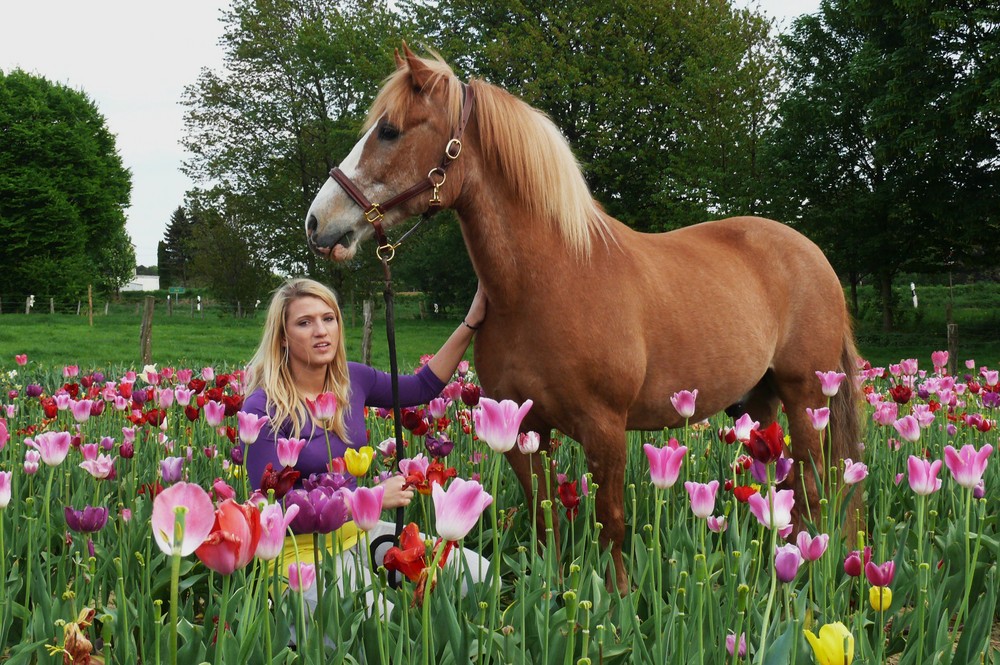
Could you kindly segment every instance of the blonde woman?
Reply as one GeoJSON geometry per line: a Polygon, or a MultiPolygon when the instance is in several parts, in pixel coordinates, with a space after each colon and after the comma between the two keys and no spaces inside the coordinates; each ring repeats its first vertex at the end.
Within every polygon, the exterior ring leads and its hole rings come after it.
{"type": "MultiPolygon", "coordinates": [[[[248,366],[247,397],[242,408],[245,412],[270,418],[256,442],[244,449],[245,466],[251,486],[257,490],[269,462],[275,471],[282,468],[277,455],[277,438],[303,438],[307,440],[295,467],[303,478],[327,471],[331,458],[343,457],[348,448],[367,445],[364,406],[392,407],[391,375],[346,359],[342,314],[331,289],[311,279],[291,279],[275,291],[268,309],[261,343],[248,366]],[[325,393],[333,393],[337,399],[336,416],[326,421],[327,429],[313,420],[305,402],[325,393]]],[[[486,315],[486,297],[478,289],[465,318],[433,357],[418,373],[399,375],[399,391],[401,406],[416,406],[436,397],[452,376],[486,315]]],[[[350,522],[338,534],[339,546],[347,556],[361,557],[361,565],[343,566],[341,583],[353,586],[352,569],[366,576],[367,554],[357,547],[356,530],[350,522]]],[[[384,481],[384,510],[409,505],[414,490],[404,487],[403,476],[396,475],[384,481]]],[[[476,553],[466,552],[470,571],[486,570],[476,553]]],[[[395,526],[387,521],[380,526],[380,532],[391,532],[395,526]]],[[[348,488],[356,487],[356,479],[348,477],[348,488]]],[[[304,554],[306,562],[312,559],[311,551],[304,554]]],[[[373,530],[372,539],[382,534],[373,530]]],[[[286,544],[285,562],[289,555],[286,544]]]]}

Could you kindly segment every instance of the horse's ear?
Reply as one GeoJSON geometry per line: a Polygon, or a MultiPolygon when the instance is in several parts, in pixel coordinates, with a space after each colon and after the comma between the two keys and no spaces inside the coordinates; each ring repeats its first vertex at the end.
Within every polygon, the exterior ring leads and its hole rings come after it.
{"type": "Polygon", "coordinates": [[[419,92],[422,91],[432,76],[432,71],[423,61],[411,51],[405,41],[402,44],[406,62],[409,66],[410,74],[414,89],[419,92]]]}
{"type": "Polygon", "coordinates": [[[394,49],[394,57],[397,69],[401,69],[407,62],[401,57],[398,49],[394,49]]]}

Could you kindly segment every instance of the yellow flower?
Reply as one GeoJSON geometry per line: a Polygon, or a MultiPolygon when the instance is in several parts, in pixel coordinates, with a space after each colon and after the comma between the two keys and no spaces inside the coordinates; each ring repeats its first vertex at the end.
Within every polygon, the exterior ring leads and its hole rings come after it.
{"type": "Polygon", "coordinates": [[[784,442],[786,446],[791,447],[791,438],[789,434],[786,434],[784,438],[784,442]]]}
{"type": "Polygon", "coordinates": [[[808,629],[803,632],[813,649],[817,665],[851,665],[854,655],[854,638],[845,625],[840,622],[823,625],[819,632],[819,638],[808,629]]]}
{"type": "Polygon", "coordinates": [[[344,459],[348,472],[354,476],[359,478],[366,475],[370,467],[374,454],[374,449],[369,446],[365,446],[358,449],[348,448],[345,453],[344,459]]]}
{"type": "Polygon", "coordinates": [[[890,588],[874,586],[870,588],[870,603],[872,608],[876,611],[883,611],[888,609],[892,602],[892,592],[890,588]]]}

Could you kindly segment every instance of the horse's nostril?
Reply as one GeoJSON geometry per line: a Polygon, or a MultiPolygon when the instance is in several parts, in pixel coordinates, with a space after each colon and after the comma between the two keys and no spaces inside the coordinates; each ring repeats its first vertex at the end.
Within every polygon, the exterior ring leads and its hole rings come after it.
{"type": "Polygon", "coordinates": [[[315,216],[310,214],[307,220],[307,226],[306,224],[307,231],[310,235],[315,233],[317,229],[318,225],[318,221],[315,216]]]}

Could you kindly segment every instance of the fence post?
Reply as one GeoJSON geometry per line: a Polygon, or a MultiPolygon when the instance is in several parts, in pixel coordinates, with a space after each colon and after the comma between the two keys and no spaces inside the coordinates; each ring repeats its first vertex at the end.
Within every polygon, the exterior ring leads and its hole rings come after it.
{"type": "Polygon", "coordinates": [[[93,306],[92,289],[92,285],[88,285],[88,318],[89,326],[92,327],[93,325],[93,306]]]}
{"type": "Polygon", "coordinates": [[[54,304],[54,297],[50,297],[49,302],[50,308],[49,306],[49,311],[50,315],[55,313],[54,304]]]}
{"type": "Polygon", "coordinates": [[[29,314],[33,303],[33,297],[34,296],[30,295],[26,298],[25,307],[25,315],[29,314]]]}
{"type": "Polygon", "coordinates": [[[152,350],[151,352],[153,318],[155,299],[151,296],[145,297],[145,304],[140,333],[140,343],[141,365],[151,364],[152,360],[152,350]]]}
{"type": "Polygon", "coordinates": [[[373,300],[365,299],[363,305],[363,332],[361,349],[362,355],[362,362],[367,365],[371,365],[371,351],[373,324],[373,300]]]}
{"type": "Polygon", "coordinates": [[[948,371],[950,376],[956,376],[958,353],[958,324],[954,323],[947,323],[947,342],[949,355],[948,366],[948,371]]]}
{"type": "Polygon", "coordinates": [[[104,309],[104,315],[107,316],[109,312],[109,301],[106,301],[104,309]]]}
{"type": "Polygon", "coordinates": [[[238,319],[243,318],[242,316],[242,312],[241,303],[238,299],[237,301],[237,317],[238,319]]]}
{"type": "Polygon", "coordinates": [[[167,299],[167,314],[172,317],[173,301],[171,295],[168,294],[167,299]]]}

